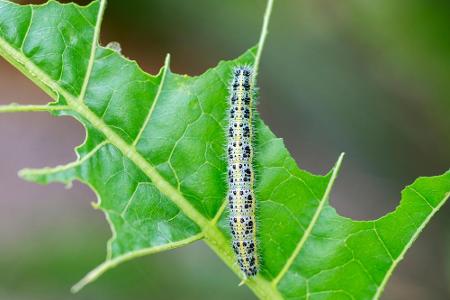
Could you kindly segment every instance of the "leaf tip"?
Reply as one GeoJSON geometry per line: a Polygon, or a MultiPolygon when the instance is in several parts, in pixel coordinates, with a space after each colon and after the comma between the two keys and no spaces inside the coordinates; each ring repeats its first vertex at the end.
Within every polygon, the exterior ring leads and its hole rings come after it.
{"type": "Polygon", "coordinates": [[[29,169],[25,168],[27,169],[23,169],[18,172],[18,177],[26,181],[35,183],[40,184],[46,184],[48,183],[47,178],[45,175],[45,171],[46,169],[39,170],[33,169],[29,169]]]}
{"type": "Polygon", "coordinates": [[[164,67],[166,70],[170,70],[170,63],[171,57],[170,53],[167,53],[165,58],[164,67]]]}
{"type": "Polygon", "coordinates": [[[107,0],[99,0],[92,3],[98,2],[100,7],[99,12],[102,17],[107,4],[107,0]]]}
{"type": "Polygon", "coordinates": [[[100,204],[97,202],[91,202],[91,207],[96,210],[98,210],[100,208],[100,204]]]}
{"type": "Polygon", "coordinates": [[[70,292],[71,290],[71,293],[75,294],[79,292],[87,285],[96,279],[100,275],[96,272],[96,269],[94,269],[94,270],[90,272],[83,278],[77,283],[71,287],[70,292]]]}
{"type": "Polygon", "coordinates": [[[334,169],[337,171],[335,172],[339,171],[340,168],[342,164],[344,158],[346,154],[344,153],[346,152],[342,152],[339,157],[336,163],[334,169]]]}
{"type": "Polygon", "coordinates": [[[17,173],[18,177],[26,181],[34,181],[35,177],[35,176],[32,175],[31,169],[22,169],[17,173]]]}
{"type": "Polygon", "coordinates": [[[73,294],[75,294],[79,292],[83,287],[83,285],[79,285],[79,283],[77,284],[72,287],[71,286],[70,292],[73,294]]]}

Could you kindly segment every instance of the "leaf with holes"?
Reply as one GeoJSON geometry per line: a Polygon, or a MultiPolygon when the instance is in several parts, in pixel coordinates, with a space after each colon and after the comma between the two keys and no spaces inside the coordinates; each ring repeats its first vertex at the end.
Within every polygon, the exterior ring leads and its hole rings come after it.
{"type": "MultiPolygon", "coordinates": [[[[108,243],[106,260],[77,284],[73,290],[78,290],[121,262],[140,256],[179,247],[203,239],[238,276],[242,276],[236,266],[226,222],[226,194],[224,153],[227,100],[227,86],[232,68],[237,65],[250,64],[257,70],[265,38],[272,5],[269,1],[259,44],[235,60],[223,62],[198,77],[183,76],[170,72],[169,57],[158,75],[150,75],[115,50],[100,46],[98,40],[105,1],[95,1],[85,7],[54,2],[36,6],[23,6],[0,0],[0,54],[52,97],[56,101],[46,106],[6,106],[0,108],[0,112],[29,111],[50,111],[56,116],[71,115],[86,127],[86,141],[76,149],[78,161],[60,167],[21,171],[21,177],[39,183],[81,181],[90,186],[98,195],[96,207],[104,212],[114,234],[108,243]]],[[[450,189],[450,173],[435,177],[419,179],[403,191],[401,203],[395,211],[375,221],[355,221],[339,216],[329,204],[328,197],[341,163],[341,159],[327,176],[315,176],[299,168],[282,143],[261,120],[257,118],[255,168],[258,174],[256,187],[259,240],[262,263],[259,275],[245,282],[261,299],[377,299],[392,272],[423,228],[448,197],[450,189]]]]}

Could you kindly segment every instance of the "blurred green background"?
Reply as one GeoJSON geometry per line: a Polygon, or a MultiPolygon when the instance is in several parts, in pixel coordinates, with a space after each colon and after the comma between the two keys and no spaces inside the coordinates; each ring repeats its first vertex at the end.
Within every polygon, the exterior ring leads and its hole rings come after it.
{"type": "MultiPolygon", "coordinates": [[[[395,208],[402,188],[418,177],[441,174],[450,168],[450,2],[446,0],[341,0],[278,1],[275,5],[267,46],[263,54],[259,82],[261,95],[259,109],[263,117],[277,135],[284,138],[287,146],[302,168],[317,173],[326,173],[342,151],[348,153],[332,196],[332,202],[341,214],[359,219],[376,218],[395,208]]],[[[246,287],[237,287],[238,280],[207,247],[200,243],[173,251],[143,258],[121,265],[75,296],[69,293],[70,286],[105,258],[105,242],[111,234],[103,215],[90,207],[95,195],[86,187],[76,183],[70,191],[59,185],[43,187],[20,181],[15,174],[21,168],[61,164],[76,159],[72,148],[83,141],[83,128],[72,118],[53,118],[44,114],[0,115],[0,300],[27,299],[255,299],[246,287]]],[[[172,71],[198,75],[219,61],[236,57],[257,42],[265,5],[263,0],[208,0],[109,0],[101,37],[103,45],[113,40],[121,43],[124,55],[136,60],[148,72],[157,73],[167,52],[172,53],[172,71]]],[[[450,205],[446,205],[432,221],[412,248],[393,276],[382,299],[450,299],[450,205]]],[[[4,61],[0,59],[0,103],[44,103],[50,99],[4,61]]]]}

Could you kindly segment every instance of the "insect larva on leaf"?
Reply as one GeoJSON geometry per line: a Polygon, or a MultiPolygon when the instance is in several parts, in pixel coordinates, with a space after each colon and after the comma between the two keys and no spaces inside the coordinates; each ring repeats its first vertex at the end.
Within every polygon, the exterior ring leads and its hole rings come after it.
{"type": "Polygon", "coordinates": [[[254,181],[253,158],[253,106],[254,102],[253,69],[248,66],[239,66],[234,69],[230,89],[227,139],[228,169],[228,195],[230,214],[229,222],[232,236],[232,247],[237,257],[237,261],[246,279],[256,275],[258,271],[258,260],[256,234],[254,181]]]}

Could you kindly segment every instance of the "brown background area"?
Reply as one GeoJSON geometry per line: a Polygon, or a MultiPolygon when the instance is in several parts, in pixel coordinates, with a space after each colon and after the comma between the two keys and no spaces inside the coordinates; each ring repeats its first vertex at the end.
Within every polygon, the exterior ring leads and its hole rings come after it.
{"type": "MultiPolygon", "coordinates": [[[[332,193],[332,204],[344,215],[360,219],[376,218],[393,209],[398,204],[400,190],[419,176],[439,175],[450,168],[449,79],[447,70],[450,50],[449,35],[439,35],[440,17],[450,23],[450,5],[438,0],[431,6],[420,0],[403,1],[403,11],[386,1],[379,1],[372,8],[369,2],[308,0],[303,2],[277,0],[266,50],[263,55],[260,80],[261,96],[259,109],[266,122],[277,135],[284,138],[289,149],[303,169],[323,174],[333,165],[340,152],[347,152],[342,170],[332,193]],[[422,8],[414,19],[417,6],[422,8]]],[[[69,287],[104,258],[105,244],[110,235],[104,216],[90,207],[95,195],[86,187],[76,183],[69,191],[60,185],[39,186],[21,181],[16,175],[21,168],[53,166],[75,160],[73,148],[84,140],[83,127],[71,118],[54,118],[45,113],[0,115],[0,299],[248,299],[254,297],[246,288],[237,288],[237,279],[201,242],[183,249],[136,260],[115,269],[77,295],[69,294],[69,287]]],[[[146,71],[155,74],[161,66],[166,52],[172,53],[172,70],[179,73],[200,74],[219,60],[236,57],[257,41],[265,1],[211,1],[189,0],[116,1],[110,0],[101,36],[103,45],[113,40],[121,43],[125,55],[136,60],[146,71]]],[[[449,204],[432,221],[412,248],[391,279],[383,299],[449,299],[449,204]]],[[[4,61],[0,59],[0,103],[47,103],[48,97],[4,61]]]]}

